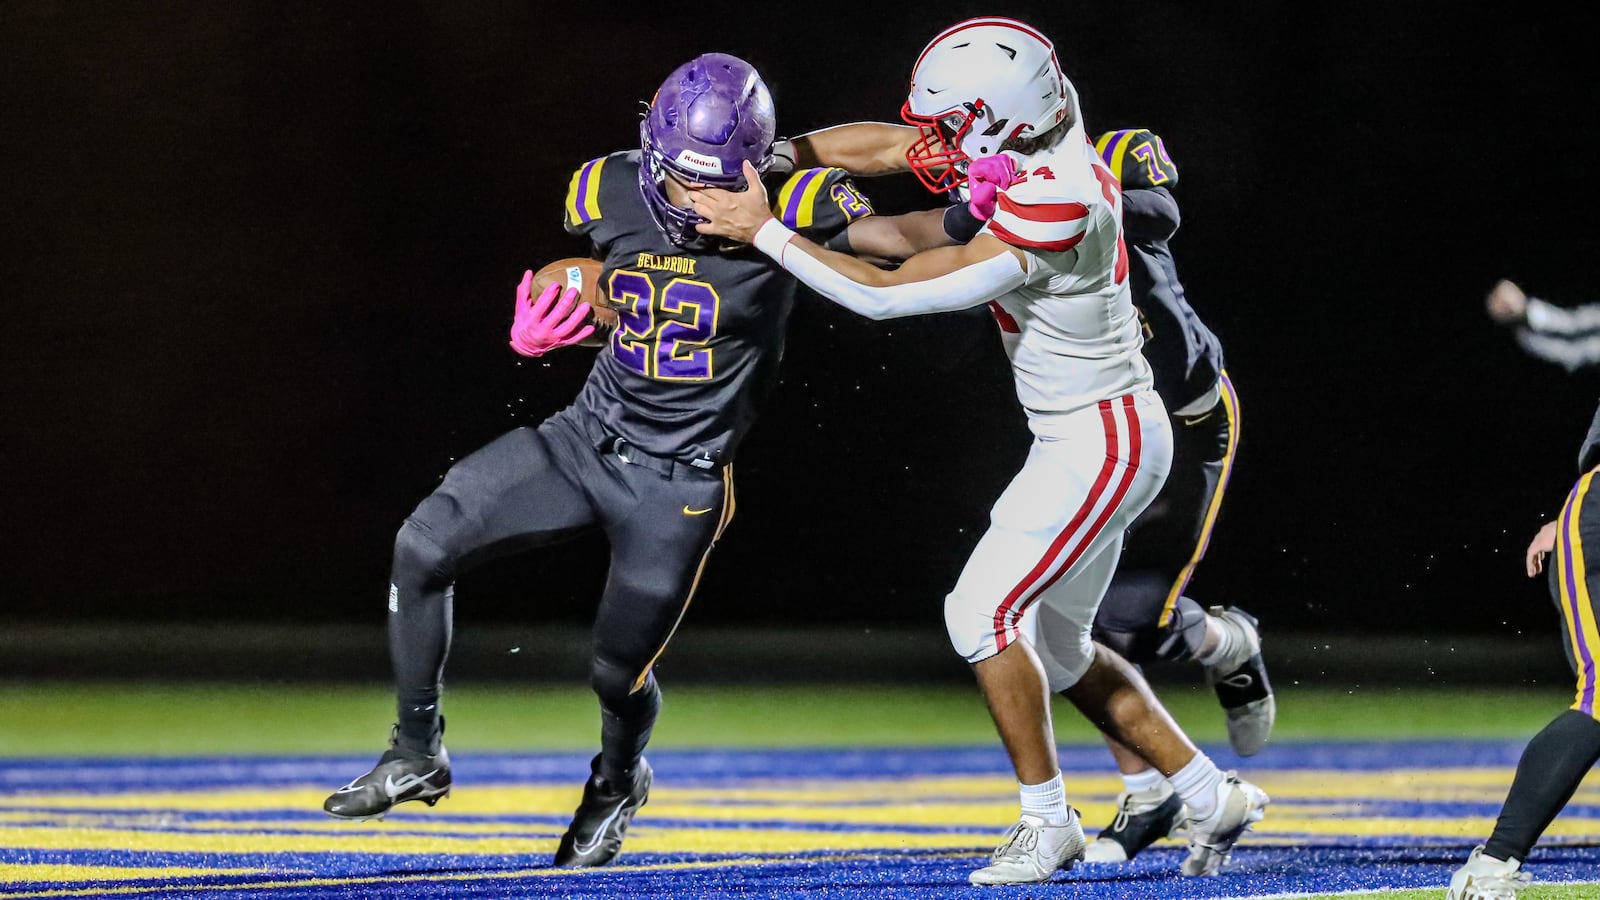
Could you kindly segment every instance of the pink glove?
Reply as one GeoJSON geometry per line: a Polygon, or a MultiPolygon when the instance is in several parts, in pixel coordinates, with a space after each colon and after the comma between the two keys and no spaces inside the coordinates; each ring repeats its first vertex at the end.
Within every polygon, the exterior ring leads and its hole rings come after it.
{"type": "Polygon", "coordinates": [[[514,320],[510,332],[510,346],[521,355],[535,357],[556,348],[579,342],[595,331],[593,324],[584,324],[590,313],[587,303],[578,303],[579,291],[575,288],[568,288],[563,293],[561,283],[553,282],[545,287],[539,297],[530,301],[533,271],[527,270],[517,290],[514,320]]]}
{"type": "Polygon", "coordinates": [[[1004,154],[995,154],[972,161],[968,167],[969,209],[978,219],[986,221],[992,217],[996,209],[998,192],[1007,189],[1018,180],[1012,159],[1004,154]]]}

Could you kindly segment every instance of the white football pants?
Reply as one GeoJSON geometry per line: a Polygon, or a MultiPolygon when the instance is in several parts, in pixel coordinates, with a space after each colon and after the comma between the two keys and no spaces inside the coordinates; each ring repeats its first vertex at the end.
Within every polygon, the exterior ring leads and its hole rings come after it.
{"type": "Polygon", "coordinates": [[[1032,422],[1036,437],[1025,462],[991,510],[991,525],[974,549],[945,605],[946,622],[954,649],[970,662],[980,662],[1019,640],[1027,640],[1042,660],[1052,693],[1073,686],[1094,660],[1090,629],[1119,557],[1124,531],[1155,497],[1167,477],[1172,455],[1172,437],[1167,412],[1154,390],[1142,390],[1060,417],[1032,422]]]}

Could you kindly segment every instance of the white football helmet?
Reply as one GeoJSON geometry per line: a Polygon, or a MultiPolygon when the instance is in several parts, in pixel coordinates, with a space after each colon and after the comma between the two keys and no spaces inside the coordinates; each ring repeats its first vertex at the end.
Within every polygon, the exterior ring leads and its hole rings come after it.
{"type": "Polygon", "coordinates": [[[921,137],[907,152],[908,162],[929,191],[946,192],[965,182],[967,161],[998,152],[1006,139],[1031,137],[1048,131],[1069,116],[1077,118],[1077,95],[1060,68],[1052,42],[1036,29],[1017,20],[1001,17],[981,17],[960,22],[942,32],[925,47],[914,66],[910,91],[901,118],[920,129],[921,137]]]}

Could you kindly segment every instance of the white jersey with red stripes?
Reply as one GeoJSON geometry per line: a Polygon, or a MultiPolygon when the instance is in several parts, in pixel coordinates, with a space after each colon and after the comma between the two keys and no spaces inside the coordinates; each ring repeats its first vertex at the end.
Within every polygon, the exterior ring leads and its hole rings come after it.
{"type": "Polygon", "coordinates": [[[1025,252],[1029,277],[1024,285],[997,298],[991,305],[1003,331],[1017,336],[1011,356],[1019,398],[1037,431],[1043,418],[1069,413],[1153,385],[1151,371],[1141,352],[1143,337],[1129,291],[1127,252],[1122,240],[1120,187],[1102,161],[1075,128],[1056,147],[1023,159],[1018,165],[1025,179],[999,193],[997,210],[983,231],[1025,252]]]}

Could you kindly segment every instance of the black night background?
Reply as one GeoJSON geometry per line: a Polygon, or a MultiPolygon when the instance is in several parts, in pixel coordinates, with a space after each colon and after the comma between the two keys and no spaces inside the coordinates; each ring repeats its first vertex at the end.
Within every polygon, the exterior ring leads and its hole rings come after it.
{"type": "MultiPolygon", "coordinates": [[[[561,232],[560,205],[573,167],[636,141],[639,106],[674,65],[709,49],[741,54],[765,73],[787,135],[855,119],[895,120],[915,53],[941,27],[969,14],[1016,14],[1051,34],[1084,102],[1090,133],[1133,125],[1159,131],[1181,169],[1184,224],[1173,244],[1192,302],[1222,338],[1244,416],[1240,456],[1215,539],[1191,589],[1199,601],[1246,605],[1272,627],[1307,632],[1543,634],[1556,641],[1555,612],[1521,572],[1523,548],[1570,488],[1600,379],[1531,359],[1484,314],[1483,294],[1502,276],[1562,305],[1597,301],[1596,53],[1586,24],[1537,4],[1042,3],[788,6],[716,4],[710,12],[575,4],[0,3],[0,278],[4,428],[0,432],[0,615],[10,621],[381,623],[394,529],[454,461],[512,426],[536,423],[574,397],[594,352],[576,349],[525,361],[505,345],[514,287],[523,270],[587,249],[561,232]]],[[[966,354],[960,318],[873,323],[808,297],[794,316],[783,380],[737,460],[738,516],[713,555],[686,624],[941,627],[940,604],[1028,440],[998,344],[966,354]]],[[[606,571],[599,537],[497,563],[461,581],[457,622],[587,622],[606,571]]],[[[935,203],[908,176],[862,182],[882,212],[935,203]]]]}

